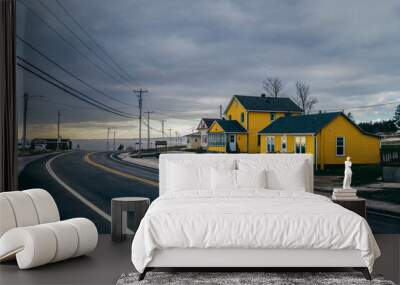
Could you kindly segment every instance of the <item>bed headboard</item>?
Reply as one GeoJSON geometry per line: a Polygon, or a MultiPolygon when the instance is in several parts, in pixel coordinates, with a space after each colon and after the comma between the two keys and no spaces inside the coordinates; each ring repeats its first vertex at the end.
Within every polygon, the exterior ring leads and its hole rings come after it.
{"type": "Polygon", "coordinates": [[[236,162],[243,160],[250,163],[253,161],[267,165],[271,168],[279,165],[280,171],[286,167],[289,169],[293,163],[304,162],[306,169],[307,176],[305,180],[306,185],[304,185],[307,192],[313,192],[313,178],[314,174],[313,167],[313,156],[310,154],[209,154],[176,153],[172,154],[161,154],[159,161],[159,196],[167,192],[168,166],[169,163],[183,163],[188,162],[192,163],[211,164],[216,161],[220,160],[227,161],[231,160],[236,162]]]}

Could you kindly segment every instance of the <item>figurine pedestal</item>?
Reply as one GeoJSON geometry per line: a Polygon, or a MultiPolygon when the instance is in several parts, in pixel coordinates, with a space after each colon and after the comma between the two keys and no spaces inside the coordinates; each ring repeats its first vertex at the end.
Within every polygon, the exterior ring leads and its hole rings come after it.
{"type": "Polygon", "coordinates": [[[338,188],[334,188],[332,196],[333,201],[334,200],[354,200],[358,199],[357,194],[357,190],[352,188],[348,189],[338,188]]]}

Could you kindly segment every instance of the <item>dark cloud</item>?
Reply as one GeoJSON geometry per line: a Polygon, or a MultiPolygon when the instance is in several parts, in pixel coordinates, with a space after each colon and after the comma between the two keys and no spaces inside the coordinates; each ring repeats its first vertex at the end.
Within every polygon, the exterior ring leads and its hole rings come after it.
{"type": "MultiPolygon", "coordinates": [[[[319,100],[318,109],[343,109],[369,104],[400,100],[400,5],[397,1],[201,1],[63,0],[63,4],[134,79],[130,84],[149,88],[151,98],[145,100],[145,107],[155,111],[154,117],[167,119],[172,127],[182,132],[195,125],[196,120],[203,116],[218,115],[218,104],[226,105],[232,94],[261,94],[261,82],[268,75],[280,76],[286,83],[286,94],[294,97],[294,82],[301,80],[309,84],[313,93],[319,100]]],[[[137,105],[136,98],[129,88],[107,77],[74,51],[19,4],[18,9],[18,32],[35,45],[79,77],[121,100],[137,105]]],[[[48,71],[97,99],[116,108],[138,114],[136,109],[105,98],[78,83],[19,43],[19,53],[48,71]]],[[[38,81],[25,73],[19,72],[19,92],[44,93],[49,100],[75,106],[83,106],[84,104],[38,81]]],[[[107,71],[117,77],[111,69],[100,61],[43,9],[39,1],[22,1],[43,17],[69,41],[107,71]]],[[[64,117],[67,122],[120,122],[125,120],[103,112],[70,108],[64,117]]],[[[354,111],[356,120],[373,120],[391,117],[395,105],[370,110],[354,111]]],[[[44,112],[33,112],[32,123],[52,123],[57,105],[35,103],[33,111],[42,108],[44,112]]],[[[67,17],[54,1],[42,1],[81,36],[85,38],[67,17]]]]}

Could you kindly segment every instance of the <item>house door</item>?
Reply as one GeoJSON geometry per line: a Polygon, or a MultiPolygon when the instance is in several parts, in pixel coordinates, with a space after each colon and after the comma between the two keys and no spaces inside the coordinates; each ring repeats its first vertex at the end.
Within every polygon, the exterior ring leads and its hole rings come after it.
{"type": "Polygon", "coordinates": [[[231,152],[236,152],[236,135],[234,134],[229,134],[229,148],[231,152]]]}

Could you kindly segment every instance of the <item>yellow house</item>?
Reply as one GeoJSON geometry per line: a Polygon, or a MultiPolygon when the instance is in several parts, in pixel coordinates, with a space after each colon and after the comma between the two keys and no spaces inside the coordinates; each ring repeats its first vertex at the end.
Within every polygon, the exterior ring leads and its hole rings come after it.
{"type": "MultiPolygon", "coordinates": [[[[302,113],[302,109],[289,98],[280,97],[276,98],[272,97],[266,97],[264,93],[260,96],[254,96],[234,95],[228,105],[224,113],[226,121],[235,121],[245,129],[246,133],[239,136],[234,134],[229,136],[229,140],[232,140],[231,144],[234,144],[236,139],[239,146],[239,152],[259,153],[260,149],[260,141],[258,133],[261,130],[277,119],[286,116],[299,115],[302,113]],[[239,139],[241,140],[239,144],[239,139]]],[[[208,147],[208,151],[216,151],[214,147],[208,147]]],[[[213,130],[210,127],[209,132],[221,132],[213,130]]],[[[218,151],[227,152],[220,147],[218,151]]]]}
{"type": "Polygon", "coordinates": [[[366,133],[361,129],[345,115],[340,112],[333,112],[280,118],[259,132],[261,139],[260,153],[309,153],[314,155],[314,160],[316,167],[323,169],[328,165],[334,165],[343,164],[346,156],[351,156],[354,164],[376,164],[380,163],[380,137],[372,134],[366,133]]]}
{"type": "Polygon", "coordinates": [[[213,152],[247,152],[247,134],[246,129],[241,126],[238,122],[233,120],[217,119],[212,123],[208,133],[208,151],[213,152]]]}

